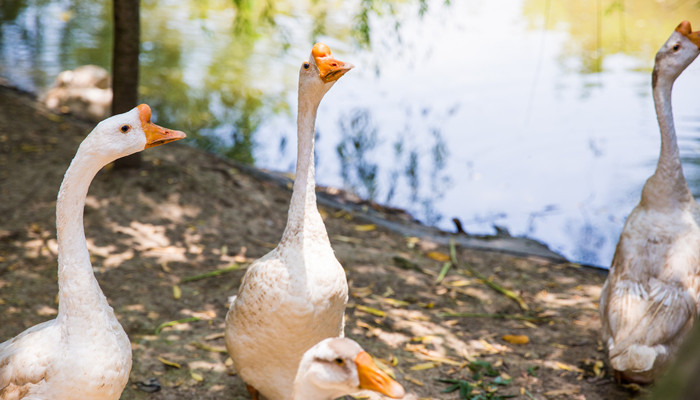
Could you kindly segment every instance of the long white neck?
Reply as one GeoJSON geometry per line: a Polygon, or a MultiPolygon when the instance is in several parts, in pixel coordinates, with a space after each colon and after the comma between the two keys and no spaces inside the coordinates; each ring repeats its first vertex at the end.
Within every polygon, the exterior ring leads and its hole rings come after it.
{"type": "Polygon", "coordinates": [[[653,82],[653,95],[656,113],[661,135],[661,149],[656,170],[654,174],[648,181],[642,193],[642,204],[661,207],[678,202],[692,202],[693,198],[684,176],[680,156],[674,124],[671,100],[672,93],[673,79],[660,77],[653,82]]]}
{"type": "Polygon", "coordinates": [[[86,242],[83,223],[83,213],[87,192],[91,181],[104,164],[102,160],[98,160],[81,146],[65,174],[58,196],[56,208],[56,216],[58,251],[58,270],[59,304],[58,318],[77,316],[89,317],[91,314],[80,310],[94,309],[96,304],[108,305],[94,275],[86,242]]]}
{"type": "Polygon", "coordinates": [[[328,243],[328,236],[323,221],[316,204],[315,183],[314,150],[315,122],[317,110],[321,99],[314,96],[304,96],[300,87],[299,93],[297,126],[298,130],[298,145],[296,173],[290,205],[287,224],[282,239],[282,243],[295,238],[303,240],[312,237],[316,240],[324,240],[328,243]]]}

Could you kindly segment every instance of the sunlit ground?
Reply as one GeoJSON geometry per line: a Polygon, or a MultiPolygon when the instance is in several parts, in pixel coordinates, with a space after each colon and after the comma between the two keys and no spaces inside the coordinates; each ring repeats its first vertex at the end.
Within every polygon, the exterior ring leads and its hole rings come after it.
{"type": "MultiPolygon", "coordinates": [[[[617,386],[604,365],[596,303],[604,275],[590,269],[538,259],[469,250],[458,246],[447,270],[449,248],[424,238],[408,237],[371,225],[358,213],[325,206],[321,210],[337,257],[345,267],[351,291],[346,316],[346,335],[358,341],[405,386],[411,398],[456,399],[459,393],[441,393],[455,385],[471,385],[474,391],[516,395],[520,398],[585,399],[624,398],[635,394],[617,386]],[[510,298],[487,285],[486,281],[512,294],[510,298]]],[[[173,144],[145,151],[143,170],[119,172],[109,168],[97,175],[91,187],[85,213],[86,234],[97,279],[131,340],[135,363],[123,399],[249,399],[243,383],[235,374],[224,348],[223,333],[228,297],[235,294],[246,267],[278,241],[285,223],[290,193],[287,187],[243,172],[238,166],[185,146],[173,144]]],[[[0,228],[0,340],[11,338],[26,328],[56,315],[55,197],[63,172],[89,125],[34,109],[28,99],[0,92],[6,106],[0,110],[0,165],[12,167],[0,169],[0,213],[7,216],[0,228]]]]}

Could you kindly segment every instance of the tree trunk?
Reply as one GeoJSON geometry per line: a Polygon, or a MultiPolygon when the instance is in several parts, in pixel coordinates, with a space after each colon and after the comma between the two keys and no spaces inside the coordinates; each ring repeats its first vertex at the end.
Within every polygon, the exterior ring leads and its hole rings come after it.
{"type": "MultiPolygon", "coordinates": [[[[139,0],[113,0],[114,30],[114,40],[112,64],[112,84],[113,90],[112,115],[123,113],[137,106],[138,96],[139,57],[140,47],[140,33],[139,0]]],[[[120,159],[115,162],[115,168],[138,168],[141,164],[141,157],[139,152],[120,159]]]]}

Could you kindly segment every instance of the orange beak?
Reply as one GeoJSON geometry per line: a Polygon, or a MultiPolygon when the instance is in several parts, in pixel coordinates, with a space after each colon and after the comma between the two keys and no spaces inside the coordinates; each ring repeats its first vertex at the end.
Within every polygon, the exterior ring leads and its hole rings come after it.
{"type": "Polygon", "coordinates": [[[149,148],[185,138],[187,136],[184,132],[173,130],[158,126],[150,121],[151,117],[151,108],[146,104],[140,104],[138,107],[141,124],[147,140],[145,148],[149,148]]]}
{"type": "Polygon", "coordinates": [[[366,352],[362,351],[356,356],[355,361],[357,368],[361,389],[372,390],[393,398],[402,398],[405,393],[402,386],[377,367],[370,355],[366,352]]]}
{"type": "Polygon", "coordinates": [[[322,43],[316,43],[312,50],[312,55],[317,66],[320,72],[320,78],[325,82],[332,82],[337,80],[354,67],[352,64],[343,62],[335,59],[331,56],[331,52],[328,46],[322,43]]]}
{"type": "Polygon", "coordinates": [[[675,30],[685,36],[693,43],[700,49],[700,31],[692,32],[691,25],[689,21],[682,21],[675,30]]]}

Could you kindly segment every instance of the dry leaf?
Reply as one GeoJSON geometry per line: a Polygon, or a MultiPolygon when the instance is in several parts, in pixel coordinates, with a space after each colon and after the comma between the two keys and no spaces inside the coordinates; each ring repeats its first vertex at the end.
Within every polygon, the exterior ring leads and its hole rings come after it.
{"type": "Polygon", "coordinates": [[[204,337],[204,340],[211,341],[209,340],[214,340],[226,337],[224,332],[215,332],[217,333],[213,333],[204,337]]]}
{"type": "Polygon", "coordinates": [[[361,305],[357,305],[356,308],[357,309],[364,312],[380,317],[384,317],[387,315],[384,311],[374,308],[366,306],[361,305]]]}
{"type": "Polygon", "coordinates": [[[594,363],[593,367],[593,371],[596,377],[602,377],[605,373],[603,361],[599,360],[598,360],[594,363]]]}
{"type": "Polygon", "coordinates": [[[391,355],[390,364],[392,366],[397,366],[398,364],[398,358],[394,355],[393,354],[391,355]]]}
{"type": "Polygon", "coordinates": [[[372,294],[372,288],[371,286],[367,286],[365,287],[361,287],[353,288],[351,291],[352,296],[355,297],[365,297],[371,294],[372,294]]]}
{"type": "Polygon", "coordinates": [[[426,256],[431,259],[437,261],[441,262],[445,262],[450,260],[450,256],[448,254],[436,251],[431,251],[427,253],[426,252],[426,256]]]}
{"type": "Polygon", "coordinates": [[[340,235],[335,235],[334,234],[333,239],[343,242],[357,244],[363,244],[362,239],[351,237],[340,235]]]}
{"type": "Polygon", "coordinates": [[[558,369],[563,370],[574,372],[582,373],[583,371],[577,367],[560,362],[555,362],[554,364],[554,368],[558,369]]]}
{"type": "Polygon", "coordinates": [[[357,225],[354,227],[356,231],[363,232],[372,231],[376,229],[376,225],[372,224],[366,224],[364,225],[357,225]]]}
{"type": "Polygon", "coordinates": [[[373,329],[372,326],[371,326],[363,321],[358,319],[355,324],[359,327],[364,328],[368,330],[372,330],[373,329]]]}
{"type": "Polygon", "coordinates": [[[203,376],[193,371],[190,371],[191,376],[194,380],[198,382],[202,382],[204,380],[203,376]]]}
{"type": "Polygon", "coordinates": [[[178,285],[173,285],[172,289],[173,291],[173,297],[175,300],[179,300],[180,299],[182,294],[181,289],[178,285]]]}
{"type": "Polygon", "coordinates": [[[220,353],[227,354],[228,354],[227,350],[223,347],[211,346],[201,343],[194,341],[189,344],[199,349],[207,351],[220,353]]]}
{"type": "Polygon", "coordinates": [[[456,366],[460,366],[462,363],[452,359],[446,357],[427,355],[419,355],[419,358],[426,359],[436,363],[442,363],[456,366]]]}
{"type": "Polygon", "coordinates": [[[424,384],[422,381],[418,380],[406,375],[404,375],[404,379],[416,385],[420,386],[424,386],[424,384]]]}
{"type": "Polygon", "coordinates": [[[393,306],[397,307],[401,307],[408,306],[410,303],[400,300],[392,298],[386,297],[381,300],[393,306]]]}
{"type": "Polygon", "coordinates": [[[180,369],[181,367],[181,365],[180,364],[176,362],[170,361],[162,357],[157,357],[157,359],[165,365],[176,368],[180,369]]]}
{"type": "Polygon", "coordinates": [[[548,391],[544,393],[544,395],[549,397],[562,396],[568,396],[580,393],[578,388],[576,389],[565,389],[548,391]]]}
{"type": "Polygon", "coordinates": [[[433,362],[426,362],[428,363],[423,363],[415,365],[410,368],[409,369],[413,371],[418,371],[425,370],[433,368],[437,366],[437,364],[433,362]]]}
{"type": "Polygon", "coordinates": [[[503,335],[502,339],[512,344],[525,344],[529,343],[529,337],[525,335],[503,335]]]}

